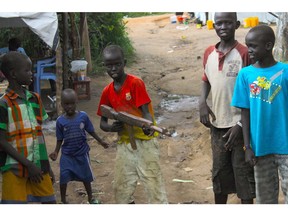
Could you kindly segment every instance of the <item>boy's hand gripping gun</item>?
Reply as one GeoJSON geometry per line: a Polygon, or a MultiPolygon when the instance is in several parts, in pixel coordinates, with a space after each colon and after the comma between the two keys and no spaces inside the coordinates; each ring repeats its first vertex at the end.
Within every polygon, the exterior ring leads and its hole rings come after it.
{"type": "Polygon", "coordinates": [[[133,131],[133,126],[136,126],[142,128],[147,128],[153,130],[151,131],[156,131],[160,133],[171,137],[171,133],[165,128],[158,127],[153,124],[153,122],[144,118],[138,117],[128,113],[121,111],[122,112],[117,112],[112,108],[106,105],[101,105],[101,107],[100,108],[103,116],[109,119],[112,119],[120,121],[126,124],[132,149],[135,150],[137,149],[133,131]]]}

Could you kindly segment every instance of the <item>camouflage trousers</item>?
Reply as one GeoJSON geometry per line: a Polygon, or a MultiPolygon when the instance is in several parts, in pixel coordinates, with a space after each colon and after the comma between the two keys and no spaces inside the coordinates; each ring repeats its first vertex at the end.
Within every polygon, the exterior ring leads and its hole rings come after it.
{"type": "Polygon", "coordinates": [[[133,150],[130,144],[121,143],[117,145],[117,152],[114,178],[114,182],[113,186],[115,195],[116,203],[123,203],[121,204],[129,203],[134,201],[133,195],[137,185],[139,179],[145,188],[146,193],[148,198],[148,203],[168,203],[165,189],[159,162],[159,144],[156,138],[149,140],[140,140],[136,139],[137,150],[133,150]]]}
{"type": "Polygon", "coordinates": [[[278,204],[279,188],[279,180],[281,183],[281,188],[285,199],[285,203],[288,204],[288,196],[287,192],[288,186],[288,155],[283,155],[274,154],[270,155],[257,157],[257,162],[254,168],[255,179],[256,185],[256,204],[278,204]],[[280,176],[280,180],[279,179],[280,176]]]}

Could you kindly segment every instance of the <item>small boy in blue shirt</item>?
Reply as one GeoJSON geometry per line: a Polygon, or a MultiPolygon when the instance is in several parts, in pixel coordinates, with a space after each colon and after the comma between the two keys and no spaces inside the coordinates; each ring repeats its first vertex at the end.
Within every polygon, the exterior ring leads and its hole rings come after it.
{"type": "Polygon", "coordinates": [[[55,150],[49,156],[54,162],[57,158],[60,148],[62,148],[60,162],[60,183],[61,203],[67,203],[66,196],[67,183],[70,181],[80,181],[84,184],[88,197],[88,202],[91,204],[96,204],[100,202],[92,197],[92,192],[91,183],[94,179],[90,163],[89,152],[90,148],[87,142],[86,131],[100,143],[104,148],[108,148],[109,145],[105,142],[96,134],[93,126],[87,114],[82,111],[76,111],[76,107],[77,95],[73,89],[65,89],[62,93],[61,104],[65,113],[58,117],[56,124],[56,130],[57,144],[55,150]]]}

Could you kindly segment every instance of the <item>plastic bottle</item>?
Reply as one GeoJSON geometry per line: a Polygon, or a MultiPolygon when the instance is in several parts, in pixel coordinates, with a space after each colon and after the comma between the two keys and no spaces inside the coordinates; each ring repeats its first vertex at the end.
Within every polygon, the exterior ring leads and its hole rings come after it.
{"type": "Polygon", "coordinates": [[[170,17],[170,22],[173,24],[177,23],[177,19],[176,15],[174,15],[170,17]]]}

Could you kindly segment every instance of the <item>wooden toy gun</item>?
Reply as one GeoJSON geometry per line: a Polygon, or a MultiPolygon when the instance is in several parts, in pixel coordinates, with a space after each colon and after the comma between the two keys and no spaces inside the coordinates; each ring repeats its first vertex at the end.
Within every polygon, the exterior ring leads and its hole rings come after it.
{"type": "Polygon", "coordinates": [[[136,126],[142,128],[148,128],[152,130],[156,131],[160,133],[171,137],[171,133],[165,128],[162,128],[154,125],[153,122],[144,118],[138,117],[128,113],[121,111],[122,112],[117,112],[112,108],[106,105],[101,105],[100,110],[101,108],[102,116],[103,116],[109,119],[112,119],[120,121],[126,124],[132,149],[135,150],[137,149],[133,131],[133,126],[136,126]]]}

